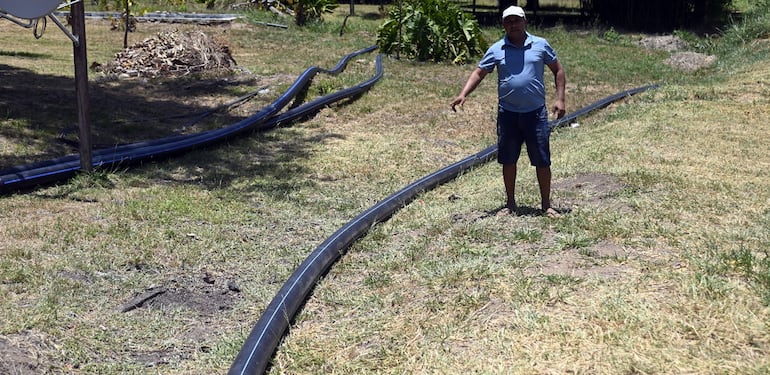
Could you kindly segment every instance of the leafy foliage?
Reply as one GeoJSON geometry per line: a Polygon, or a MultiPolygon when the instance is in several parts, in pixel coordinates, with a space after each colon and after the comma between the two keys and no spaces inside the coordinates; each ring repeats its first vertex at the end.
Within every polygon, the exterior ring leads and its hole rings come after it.
{"type": "Polygon", "coordinates": [[[458,64],[466,63],[471,57],[482,54],[487,49],[487,44],[482,37],[477,19],[463,12],[456,4],[443,0],[408,0],[400,7],[393,7],[388,14],[388,18],[378,29],[378,44],[384,53],[392,53],[396,52],[419,61],[426,61],[431,60],[436,62],[449,61],[458,64]]]}
{"type": "MultiPolygon", "coordinates": [[[[128,33],[136,31],[136,18],[131,14],[131,10],[137,4],[132,0],[111,0],[115,10],[120,10],[123,12],[118,19],[112,19],[112,24],[113,30],[123,30],[124,33],[123,44],[124,49],[128,47],[128,33]]],[[[101,9],[110,10],[110,0],[101,0],[97,3],[101,9]]]]}
{"type": "Polygon", "coordinates": [[[196,2],[201,4],[205,4],[207,9],[213,9],[215,5],[216,1],[214,0],[195,0],[196,2]]]}
{"type": "Polygon", "coordinates": [[[296,24],[301,26],[313,21],[323,21],[323,14],[332,13],[338,6],[336,0],[297,0],[295,4],[296,20],[296,24]]]}
{"type": "Polygon", "coordinates": [[[300,0],[299,3],[303,4],[307,17],[312,20],[315,19],[322,19],[323,14],[330,14],[339,6],[335,0],[300,0]]]}

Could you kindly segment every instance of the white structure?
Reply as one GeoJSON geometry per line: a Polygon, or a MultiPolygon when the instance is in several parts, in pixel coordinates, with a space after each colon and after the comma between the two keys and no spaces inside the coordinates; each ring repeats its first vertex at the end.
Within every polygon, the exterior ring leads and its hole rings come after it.
{"type": "Polygon", "coordinates": [[[43,17],[51,13],[58,8],[61,0],[0,0],[0,10],[19,18],[28,19],[35,19],[43,17]]]}

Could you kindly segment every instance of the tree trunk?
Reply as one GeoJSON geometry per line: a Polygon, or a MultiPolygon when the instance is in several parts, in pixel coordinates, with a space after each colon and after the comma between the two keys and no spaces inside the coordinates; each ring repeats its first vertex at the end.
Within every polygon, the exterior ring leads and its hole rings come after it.
{"type": "Polygon", "coordinates": [[[128,46],[128,36],[130,25],[130,13],[129,0],[124,0],[125,17],[124,22],[124,32],[123,47],[125,50],[128,46]]]}

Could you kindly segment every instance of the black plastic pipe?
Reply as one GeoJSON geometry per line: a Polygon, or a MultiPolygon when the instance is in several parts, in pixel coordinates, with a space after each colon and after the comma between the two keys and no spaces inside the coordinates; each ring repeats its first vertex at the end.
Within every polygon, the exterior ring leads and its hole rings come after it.
{"type": "Polygon", "coordinates": [[[612,103],[629,96],[652,89],[659,87],[657,84],[652,84],[623,91],[609,96],[599,100],[589,105],[569,114],[562,118],[551,122],[551,128],[558,128],[569,124],[579,117],[588,114],[588,113],[605,107],[612,103]]]}
{"type": "MultiPolygon", "coordinates": [[[[147,160],[167,157],[220,142],[245,132],[259,129],[261,125],[266,123],[271,125],[263,128],[269,128],[308,114],[341,99],[358,95],[372,87],[382,76],[382,68],[381,57],[377,55],[375,76],[358,85],[326,95],[287,111],[279,116],[279,111],[290,103],[308,84],[317,73],[336,75],[343,71],[349,60],[359,55],[375,51],[378,46],[370,46],[343,57],[334,68],[328,70],[314,66],[307,69],[299,76],[286,92],[273,102],[255,114],[227,127],[188,135],[174,136],[148,141],[100,149],[93,151],[93,167],[97,168],[133,165],[147,160]],[[270,120],[275,117],[275,121],[270,120]]],[[[79,155],[70,155],[63,157],[14,167],[0,171],[0,195],[15,191],[66,180],[80,171],[79,155]]]]}
{"type": "MultiPolygon", "coordinates": [[[[418,195],[455,178],[463,172],[495,157],[497,153],[496,143],[477,153],[426,176],[395,193],[363,212],[329,237],[306,258],[284,284],[273,299],[247,337],[229,370],[228,375],[264,374],[282,338],[299,310],[319,280],[351,245],[356,240],[364,235],[372,226],[389,218],[399,209],[410,202],[418,195]]],[[[657,87],[657,85],[649,85],[621,92],[593,103],[550,124],[550,128],[554,128],[574,121],[577,117],[606,106],[615,101],[631,95],[657,87]]]]}

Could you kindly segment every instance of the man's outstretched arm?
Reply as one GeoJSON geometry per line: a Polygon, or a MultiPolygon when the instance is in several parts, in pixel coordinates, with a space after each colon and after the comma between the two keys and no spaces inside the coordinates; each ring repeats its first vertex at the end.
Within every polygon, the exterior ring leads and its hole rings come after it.
{"type": "Polygon", "coordinates": [[[488,73],[486,70],[476,67],[469,77],[463,88],[460,93],[451,103],[451,107],[453,111],[456,111],[455,107],[458,105],[463,106],[466,100],[467,96],[473,92],[488,73]]]}

